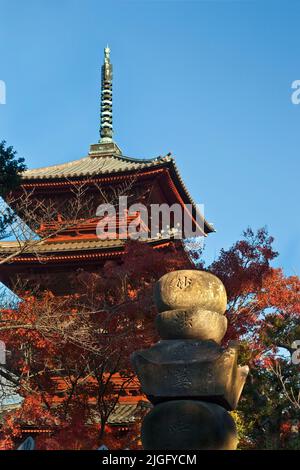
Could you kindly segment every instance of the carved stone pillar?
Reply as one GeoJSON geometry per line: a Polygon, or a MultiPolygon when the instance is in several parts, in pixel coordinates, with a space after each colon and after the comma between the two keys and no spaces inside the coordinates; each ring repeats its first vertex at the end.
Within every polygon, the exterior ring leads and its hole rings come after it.
{"type": "Polygon", "coordinates": [[[132,363],[141,383],[143,391],[155,406],[144,419],[142,430],[142,441],[145,449],[161,450],[184,449],[235,449],[238,441],[235,423],[228,411],[236,408],[248,371],[248,366],[241,367],[237,365],[238,345],[232,342],[225,348],[220,345],[227,328],[227,320],[224,315],[226,308],[227,298],[224,286],[217,277],[207,272],[195,270],[183,270],[166,274],[157,283],[155,289],[155,300],[159,313],[156,319],[156,326],[162,339],[149,349],[135,352],[132,356],[132,363]]]}

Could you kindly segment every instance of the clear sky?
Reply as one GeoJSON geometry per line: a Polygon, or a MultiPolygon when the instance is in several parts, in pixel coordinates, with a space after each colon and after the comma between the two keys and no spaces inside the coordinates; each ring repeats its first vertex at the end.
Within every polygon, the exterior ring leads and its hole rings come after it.
{"type": "Polygon", "coordinates": [[[209,236],[206,245],[207,257],[213,260],[221,247],[229,247],[248,225],[255,228],[266,225],[275,238],[280,257],[277,262],[289,274],[300,274],[299,161],[300,107],[291,103],[291,83],[300,78],[300,2],[291,0],[191,1],[168,0],[164,1],[132,0],[107,1],[95,0],[0,0],[0,79],[6,82],[6,105],[0,105],[0,139],[4,138],[24,156],[29,167],[44,166],[84,157],[90,144],[98,141],[100,68],[106,43],[111,47],[111,58],[114,68],[114,117],[115,139],[125,155],[144,158],[173,153],[185,182],[196,202],[205,204],[205,217],[216,226],[217,233],[209,236]]]}

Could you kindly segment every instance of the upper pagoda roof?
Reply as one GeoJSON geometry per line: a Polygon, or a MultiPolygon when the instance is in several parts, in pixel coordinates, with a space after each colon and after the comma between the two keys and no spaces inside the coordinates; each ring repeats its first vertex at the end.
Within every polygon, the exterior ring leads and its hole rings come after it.
{"type": "Polygon", "coordinates": [[[151,159],[139,159],[117,155],[110,155],[98,157],[91,155],[86,156],[86,157],[66,163],[26,170],[22,175],[22,179],[27,180],[63,179],[67,178],[91,176],[99,176],[114,173],[119,173],[135,171],[152,168],[167,162],[174,162],[172,157],[168,155],[164,157],[159,157],[151,159]]]}
{"type": "MultiPolygon", "coordinates": [[[[46,187],[54,185],[68,185],[72,181],[80,181],[87,178],[93,180],[100,180],[110,178],[123,178],[133,174],[139,177],[147,176],[152,173],[165,172],[168,176],[170,182],[175,184],[174,191],[177,191],[182,202],[186,204],[191,204],[196,209],[195,202],[186,187],[183,181],[174,159],[169,152],[166,156],[161,156],[150,159],[140,159],[124,156],[120,153],[104,153],[106,150],[106,145],[100,144],[93,144],[89,153],[86,157],[76,160],[70,162],[27,170],[22,175],[22,186],[27,187],[46,187]]],[[[204,219],[204,230],[205,234],[215,231],[214,227],[204,219]]]]}
{"type": "MultiPolygon", "coordinates": [[[[101,183],[105,185],[119,181],[124,181],[133,176],[139,180],[139,184],[144,180],[155,179],[163,195],[162,199],[166,199],[170,204],[179,203],[194,222],[200,227],[195,217],[199,210],[184,184],[175,162],[170,153],[164,156],[148,159],[140,159],[124,156],[121,150],[113,139],[113,100],[112,89],[113,69],[110,59],[110,50],[107,46],[104,51],[104,61],[101,71],[100,126],[99,130],[100,138],[98,142],[91,145],[87,157],[65,163],[27,170],[23,173],[21,186],[26,190],[30,188],[35,190],[34,198],[40,191],[43,195],[48,191],[59,191],[77,184],[81,184],[84,179],[86,183],[101,183]],[[191,210],[186,206],[192,204],[191,210]]],[[[204,226],[204,230],[200,228],[204,235],[214,231],[214,227],[205,220],[200,213],[204,226]]],[[[20,192],[18,187],[16,193],[20,192]]]]}

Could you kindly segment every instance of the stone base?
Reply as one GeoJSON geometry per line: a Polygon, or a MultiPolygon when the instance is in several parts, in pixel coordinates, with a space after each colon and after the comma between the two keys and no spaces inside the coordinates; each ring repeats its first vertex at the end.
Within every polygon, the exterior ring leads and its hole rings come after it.
{"type": "Polygon", "coordinates": [[[215,404],[192,400],[174,400],[157,405],[153,409],[144,419],[142,427],[142,441],[144,450],[235,450],[238,442],[235,422],[229,413],[219,406],[215,404]]]}
{"type": "Polygon", "coordinates": [[[120,149],[115,142],[108,142],[106,143],[102,143],[92,144],[90,147],[89,156],[93,158],[100,157],[104,157],[116,155],[120,156],[122,153],[120,149]]]}
{"type": "Polygon", "coordinates": [[[139,378],[143,391],[153,404],[174,399],[180,399],[212,401],[221,405],[228,410],[232,410],[236,408],[248,371],[248,366],[241,367],[237,365],[238,348],[236,343],[230,343],[228,348],[223,348],[213,341],[181,340],[162,340],[146,350],[141,350],[134,353],[131,358],[132,364],[139,378]]]}

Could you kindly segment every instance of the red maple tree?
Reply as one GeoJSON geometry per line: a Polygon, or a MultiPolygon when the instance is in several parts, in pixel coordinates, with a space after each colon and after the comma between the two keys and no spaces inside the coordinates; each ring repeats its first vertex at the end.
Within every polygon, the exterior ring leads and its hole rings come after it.
{"type": "Polygon", "coordinates": [[[155,250],[143,243],[129,242],[122,262],[107,261],[100,275],[79,270],[76,274],[77,294],[64,297],[56,297],[50,292],[43,292],[35,295],[20,293],[22,300],[17,309],[2,310],[0,336],[11,353],[6,365],[0,373],[15,384],[15,389],[24,399],[22,406],[6,415],[1,430],[1,448],[13,448],[28,427],[43,431],[51,431],[50,435],[42,432],[36,440],[38,448],[55,449],[90,449],[105,444],[112,448],[136,447],[138,432],[134,425],[125,435],[106,425],[118,402],[123,390],[136,380],[130,365],[130,356],[133,351],[148,346],[157,339],[154,324],[155,309],[153,299],[153,284],[165,273],[175,269],[191,267],[191,262],[184,251],[171,242],[168,251],[155,250]]]}
{"type": "Polygon", "coordinates": [[[291,393],[294,386],[295,369],[289,367],[292,342],[300,337],[300,279],[296,276],[286,277],[282,270],[273,268],[271,263],[277,255],[272,246],[273,240],[264,229],[254,232],[248,228],[243,237],[228,250],[222,250],[217,260],[209,266],[205,266],[198,253],[187,253],[172,242],[168,251],[154,250],[143,243],[129,242],[122,262],[107,262],[101,276],[78,270],[76,280],[78,291],[76,295],[58,298],[47,292],[33,296],[28,293],[17,309],[6,309],[1,313],[0,338],[11,352],[7,365],[1,372],[2,376],[15,383],[16,390],[24,399],[22,406],[6,415],[1,430],[1,448],[13,448],[26,427],[33,426],[42,430],[51,430],[51,434],[40,434],[36,441],[38,448],[53,449],[93,449],[104,443],[110,448],[134,448],[138,446],[139,422],[126,435],[115,431],[106,424],[118,401],[123,387],[127,387],[135,378],[130,365],[130,354],[138,349],[147,347],[158,339],[154,327],[155,307],[153,301],[153,285],[164,273],[178,269],[194,268],[207,269],[218,276],[224,283],[228,294],[228,308],[226,313],[230,325],[223,343],[236,338],[241,344],[240,362],[250,364],[251,372],[240,405],[243,427],[241,434],[242,447],[266,447],[265,434],[271,439],[276,433],[276,446],[280,448],[282,429],[286,428],[284,415],[287,411],[291,417],[300,413],[291,393]],[[265,421],[271,408],[275,423],[265,421]],[[281,350],[287,351],[282,359],[278,355],[281,350]],[[115,376],[122,380],[115,387],[115,376]],[[278,363],[284,376],[278,375],[278,363]]]}

